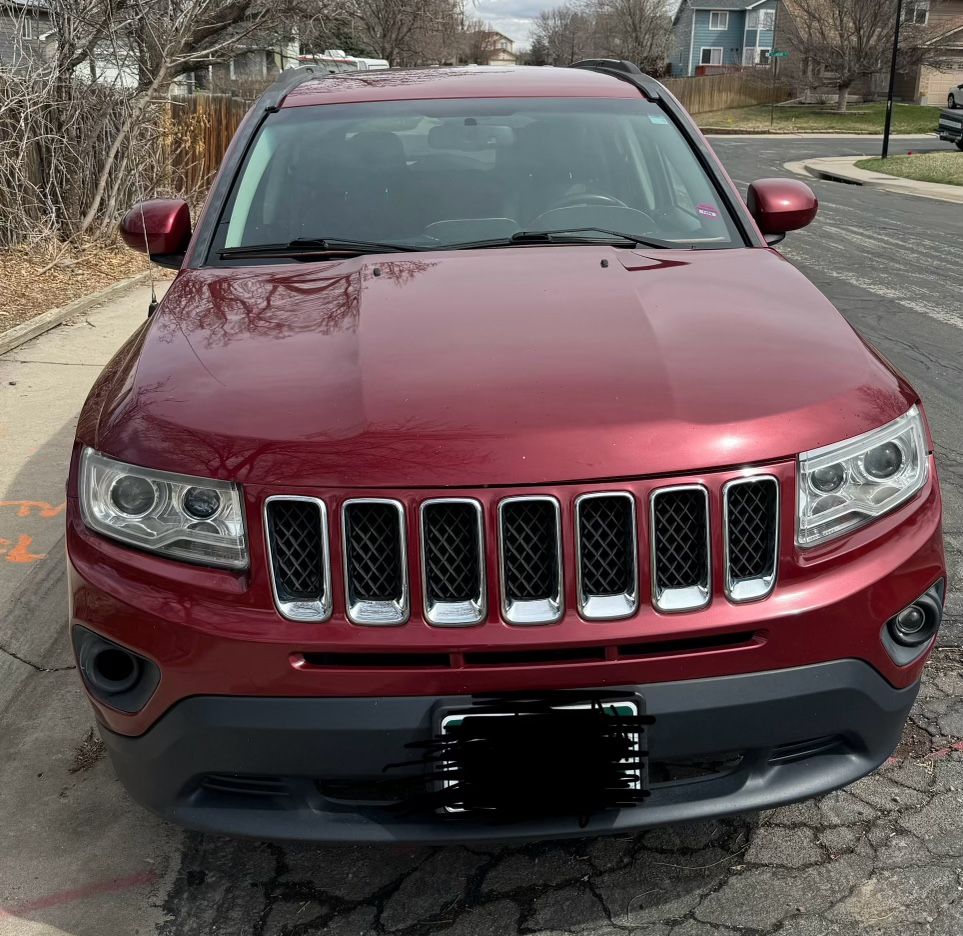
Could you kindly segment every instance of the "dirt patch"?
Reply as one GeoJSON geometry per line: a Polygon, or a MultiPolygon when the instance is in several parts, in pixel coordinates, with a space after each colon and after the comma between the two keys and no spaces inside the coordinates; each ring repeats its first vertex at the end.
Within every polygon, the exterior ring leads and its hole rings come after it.
{"type": "Polygon", "coordinates": [[[893,754],[897,760],[920,760],[932,752],[934,741],[930,734],[917,725],[910,721],[906,726],[899,744],[893,754]]]}
{"type": "Polygon", "coordinates": [[[147,270],[146,258],[119,244],[81,249],[69,248],[61,253],[48,250],[35,250],[23,247],[10,250],[0,250],[0,282],[3,288],[3,300],[0,304],[0,333],[23,323],[38,315],[105,288],[120,280],[147,270]],[[55,258],[56,262],[44,272],[55,258]]]}
{"type": "Polygon", "coordinates": [[[92,727],[75,750],[73,760],[68,771],[73,774],[88,770],[104,757],[106,752],[104,744],[92,727]]]}

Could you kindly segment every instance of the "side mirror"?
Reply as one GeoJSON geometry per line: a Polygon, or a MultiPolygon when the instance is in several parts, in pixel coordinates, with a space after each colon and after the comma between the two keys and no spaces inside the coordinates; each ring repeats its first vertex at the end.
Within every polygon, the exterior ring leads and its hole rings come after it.
{"type": "Polygon", "coordinates": [[[127,246],[149,255],[152,261],[160,265],[176,269],[181,266],[191,238],[191,223],[189,206],[185,201],[178,199],[152,199],[138,204],[129,210],[120,223],[120,234],[127,246]]]}
{"type": "Polygon", "coordinates": [[[775,244],[783,239],[786,232],[807,226],[814,220],[818,209],[818,200],[809,186],[799,180],[779,178],[769,178],[755,181],[749,185],[746,202],[748,209],[769,244],[775,244]]]}

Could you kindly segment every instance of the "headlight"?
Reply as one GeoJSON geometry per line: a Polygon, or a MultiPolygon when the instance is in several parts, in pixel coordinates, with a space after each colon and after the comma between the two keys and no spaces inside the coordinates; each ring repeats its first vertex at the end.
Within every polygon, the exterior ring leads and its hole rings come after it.
{"type": "Polygon", "coordinates": [[[235,484],[134,467],[106,457],[87,447],[81,456],[80,498],[85,524],[103,535],[174,558],[212,565],[240,568],[247,567],[248,559],[240,492],[235,484]]]}
{"type": "Polygon", "coordinates": [[[928,463],[923,423],[918,408],[914,407],[903,416],[881,428],[846,441],[801,454],[799,458],[799,480],[797,544],[806,547],[853,530],[894,509],[920,490],[927,479],[928,463]]]}

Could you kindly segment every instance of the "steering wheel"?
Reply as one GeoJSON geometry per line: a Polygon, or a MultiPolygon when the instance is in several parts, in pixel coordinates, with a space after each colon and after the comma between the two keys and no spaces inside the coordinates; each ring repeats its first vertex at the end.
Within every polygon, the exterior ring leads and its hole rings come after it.
{"type": "Polygon", "coordinates": [[[619,199],[609,195],[594,193],[582,193],[564,196],[552,204],[543,214],[553,210],[565,208],[596,205],[629,208],[627,204],[619,199]]]}

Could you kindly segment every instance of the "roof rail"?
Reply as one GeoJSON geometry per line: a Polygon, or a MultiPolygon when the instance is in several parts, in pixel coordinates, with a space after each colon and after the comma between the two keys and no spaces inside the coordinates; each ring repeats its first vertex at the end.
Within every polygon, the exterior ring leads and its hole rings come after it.
{"type": "Polygon", "coordinates": [[[651,101],[655,101],[661,98],[659,82],[642,72],[638,66],[627,60],[595,58],[577,61],[569,67],[591,70],[610,75],[634,85],[651,101]]]}
{"type": "Polygon", "coordinates": [[[265,110],[277,109],[290,91],[305,81],[315,77],[327,77],[327,71],[322,72],[314,65],[302,65],[282,70],[274,82],[262,95],[259,103],[261,108],[265,110]]]}

